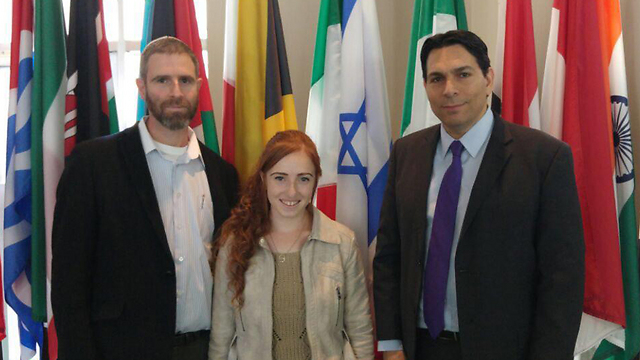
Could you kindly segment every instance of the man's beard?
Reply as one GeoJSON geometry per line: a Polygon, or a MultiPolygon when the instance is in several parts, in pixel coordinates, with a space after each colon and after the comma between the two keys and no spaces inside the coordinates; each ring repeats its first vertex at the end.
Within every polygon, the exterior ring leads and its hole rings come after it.
{"type": "Polygon", "coordinates": [[[146,102],[150,113],[157,121],[169,130],[180,130],[186,128],[196,113],[198,105],[198,98],[196,97],[194,102],[191,104],[188,100],[184,99],[167,100],[159,104],[151,97],[147,96],[146,102]],[[185,111],[173,111],[169,113],[165,110],[169,107],[178,105],[182,106],[185,111]]]}

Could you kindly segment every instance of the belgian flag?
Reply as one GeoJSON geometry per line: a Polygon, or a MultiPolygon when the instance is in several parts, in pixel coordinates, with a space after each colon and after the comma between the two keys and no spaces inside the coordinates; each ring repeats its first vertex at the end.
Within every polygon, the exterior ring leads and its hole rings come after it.
{"type": "Polygon", "coordinates": [[[226,11],[223,107],[223,157],[236,166],[242,181],[246,179],[252,170],[266,143],[276,132],[288,129],[297,129],[297,123],[286,52],[283,29],[277,0],[227,0],[226,11]]]}

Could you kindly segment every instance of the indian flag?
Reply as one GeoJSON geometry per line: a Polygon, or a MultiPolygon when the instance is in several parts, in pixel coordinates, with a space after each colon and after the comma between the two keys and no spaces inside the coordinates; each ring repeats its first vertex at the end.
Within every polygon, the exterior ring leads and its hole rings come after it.
{"type": "Polygon", "coordinates": [[[541,126],[543,130],[569,143],[574,155],[576,179],[582,210],[586,248],[585,259],[586,270],[584,311],[575,351],[577,355],[591,360],[594,348],[602,344],[593,358],[605,359],[618,353],[621,359],[630,359],[638,353],[638,327],[640,323],[638,316],[638,272],[633,180],[634,176],[622,38],[618,0],[602,1],[587,0],[583,1],[555,0],[552,11],[551,28],[542,93],[541,126]]]}
{"type": "Polygon", "coordinates": [[[401,137],[439,123],[439,121],[431,109],[424,89],[420,59],[420,51],[426,39],[432,35],[458,29],[467,29],[467,25],[464,0],[415,0],[406,80],[402,119],[401,137]]]}
{"type": "Polygon", "coordinates": [[[267,141],[280,130],[297,129],[297,123],[279,6],[277,0],[227,0],[226,7],[223,104],[223,135],[222,154],[225,159],[235,165],[243,182],[251,172],[267,141]]]}
{"type": "Polygon", "coordinates": [[[630,360],[640,352],[640,286],[638,268],[637,225],[634,198],[634,173],[629,107],[624,50],[619,0],[606,0],[598,3],[598,12],[600,23],[600,31],[606,69],[605,73],[608,77],[608,85],[613,131],[613,141],[615,157],[615,183],[617,211],[619,228],[622,275],[625,307],[626,327],[615,331],[602,342],[593,359],[630,360]]]}

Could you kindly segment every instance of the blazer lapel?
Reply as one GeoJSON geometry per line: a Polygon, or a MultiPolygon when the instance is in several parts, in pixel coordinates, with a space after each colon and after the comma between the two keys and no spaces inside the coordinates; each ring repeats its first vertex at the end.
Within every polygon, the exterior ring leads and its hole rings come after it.
{"type": "Polygon", "coordinates": [[[421,140],[420,145],[415,147],[416,151],[414,160],[412,160],[413,164],[409,165],[415,167],[413,183],[415,186],[409,190],[414,196],[415,204],[411,207],[415,209],[413,221],[414,245],[412,248],[418,250],[417,254],[418,259],[422,259],[425,253],[427,218],[428,191],[431,179],[433,167],[433,161],[440,136],[440,126],[435,126],[425,131],[425,135],[421,140]]]}
{"type": "Polygon", "coordinates": [[[120,151],[129,175],[131,183],[139,196],[145,212],[149,218],[163,249],[170,255],[170,251],[163,224],[153,183],[142,145],[139,131],[137,124],[123,131],[124,135],[120,144],[120,151]]]}
{"type": "Polygon", "coordinates": [[[511,154],[508,144],[513,140],[502,119],[494,112],[494,124],[491,136],[475,181],[472,190],[460,235],[460,239],[463,239],[467,230],[475,217],[480,207],[492,189],[494,184],[499,177],[503,168],[507,163],[511,154]]]}
{"type": "Polygon", "coordinates": [[[224,191],[220,177],[220,171],[216,167],[214,161],[202,151],[205,147],[204,143],[199,142],[205,166],[205,174],[206,174],[211,194],[214,212],[214,221],[216,232],[220,230],[224,221],[228,215],[229,211],[229,202],[224,191]]]}

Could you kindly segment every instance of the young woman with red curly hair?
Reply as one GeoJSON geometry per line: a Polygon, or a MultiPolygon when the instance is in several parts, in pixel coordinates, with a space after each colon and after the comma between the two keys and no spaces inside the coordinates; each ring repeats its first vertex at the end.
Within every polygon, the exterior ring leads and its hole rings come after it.
{"type": "Polygon", "coordinates": [[[314,143],[303,132],[290,130],[278,133],[267,144],[255,171],[248,180],[240,202],[223,226],[215,268],[215,278],[209,359],[317,359],[373,359],[372,324],[363,267],[352,231],[322,214],[312,203],[318,180],[321,175],[320,160],[314,143]]]}

